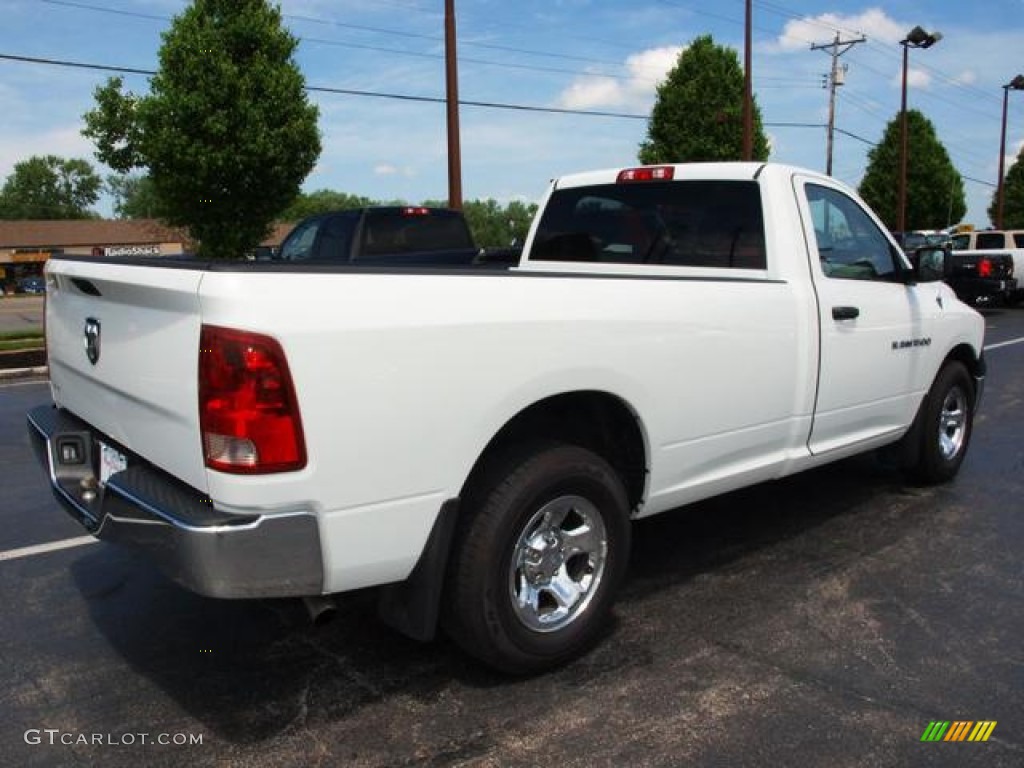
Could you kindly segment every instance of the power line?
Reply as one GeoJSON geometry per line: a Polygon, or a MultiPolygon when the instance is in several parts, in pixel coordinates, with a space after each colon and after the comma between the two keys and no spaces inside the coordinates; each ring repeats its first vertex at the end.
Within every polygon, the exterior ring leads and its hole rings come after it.
{"type": "MultiPolygon", "coordinates": [[[[459,63],[493,66],[502,68],[551,73],[604,77],[622,80],[635,79],[631,76],[597,71],[574,70],[561,68],[503,62],[460,56],[459,63]]],[[[365,50],[403,56],[436,60],[444,60],[444,54],[438,53],[430,53],[383,47],[365,44],[306,37],[301,37],[302,42],[306,43],[324,45],[359,50],[365,50]]],[[[656,78],[634,78],[638,79],[649,79],[653,82],[656,78]]]]}
{"type": "MultiPolygon", "coordinates": [[[[644,120],[648,119],[648,115],[596,110],[583,110],[499,102],[471,100],[460,100],[459,104],[463,106],[532,112],[644,120]]],[[[157,71],[138,68],[123,67],[65,60],[0,53],[0,59],[21,62],[73,68],[150,76],[156,75],[157,71]]],[[[387,92],[319,86],[305,86],[305,90],[315,92],[429,103],[445,103],[445,98],[387,92]]]]}
{"type": "MultiPolygon", "coordinates": [[[[316,23],[362,32],[394,36],[410,39],[419,39],[435,43],[443,43],[443,36],[352,23],[303,15],[282,14],[283,18],[316,23]]],[[[502,45],[469,41],[460,41],[460,46],[480,48],[489,50],[574,61],[590,64],[601,64],[621,68],[621,62],[533,49],[526,49],[502,45]]],[[[171,22],[172,18],[166,16],[129,11],[70,0],[38,0],[42,3],[102,13],[171,22]]],[[[361,47],[357,45],[335,42],[334,44],[352,47],[361,47]]],[[[496,66],[509,66],[499,62],[487,62],[496,66]]],[[[329,41],[317,40],[315,42],[324,43],[329,41]]],[[[406,51],[396,51],[400,53],[409,53],[406,51]]]]}
{"type": "MultiPolygon", "coordinates": [[[[855,30],[840,24],[827,23],[817,18],[800,13],[781,4],[764,0],[754,0],[755,5],[770,13],[825,29],[851,34],[861,35],[863,30],[855,30]]],[[[926,63],[919,62],[916,66],[920,69],[931,73],[949,85],[967,91],[991,101],[998,101],[1000,97],[995,93],[974,86],[948,74],[937,68],[926,63]]],[[[899,59],[900,55],[891,44],[874,41],[869,41],[868,47],[891,58],[899,59]]],[[[885,74],[874,70],[878,74],[885,74]]]]}
{"type": "MultiPolygon", "coordinates": [[[[459,100],[463,106],[546,113],[643,120],[647,120],[650,116],[642,114],[597,110],[585,110],[477,100],[459,100]]],[[[153,76],[158,73],[153,70],[39,57],[32,57],[12,54],[0,53],[0,60],[4,60],[45,65],[148,76],[153,76]]],[[[429,103],[444,103],[445,99],[441,97],[422,96],[389,92],[306,85],[305,91],[390,99],[405,101],[429,103]]],[[[783,127],[807,127],[807,124],[793,123],[765,123],[766,126],[783,127]]]]}
{"type": "Polygon", "coordinates": [[[0,59],[22,62],[60,66],[75,68],[151,76],[156,75],[156,71],[135,68],[68,61],[0,53],[0,59]]]}
{"type": "MultiPolygon", "coordinates": [[[[849,131],[836,127],[836,132],[863,143],[872,147],[877,147],[879,144],[849,131]]],[[[981,185],[993,188],[997,187],[997,184],[960,173],[962,179],[981,185]]]]}
{"type": "Polygon", "coordinates": [[[69,0],[39,0],[39,2],[51,5],[61,6],[125,16],[151,20],[166,21],[170,21],[169,17],[158,15],[120,9],[113,9],[76,2],[69,0]]]}

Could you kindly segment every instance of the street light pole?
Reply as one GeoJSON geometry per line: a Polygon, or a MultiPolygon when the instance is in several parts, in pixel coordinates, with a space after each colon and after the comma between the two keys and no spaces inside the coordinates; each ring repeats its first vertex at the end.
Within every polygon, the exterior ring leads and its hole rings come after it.
{"type": "Polygon", "coordinates": [[[927,33],[921,26],[915,26],[900,43],[903,48],[901,101],[901,129],[898,198],[898,232],[906,232],[906,204],[908,148],[907,95],[909,48],[929,48],[943,38],[940,32],[927,33]]]}
{"type": "Polygon", "coordinates": [[[998,168],[997,200],[995,225],[997,229],[1004,229],[1004,174],[1008,104],[1008,95],[1010,90],[1024,90],[1024,75],[1019,74],[1003,87],[1004,93],[1002,114],[1001,137],[998,168]]]}
{"type": "Polygon", "coordinates": [[[899,168],[897,230],[901,233],[906,232],[906,203],[908,127],[907,120],[907,94],[908,46],[905,39],[901,44],[903,48],[902,70],[901,105],[900,118],[901,122],[899,168]]]}

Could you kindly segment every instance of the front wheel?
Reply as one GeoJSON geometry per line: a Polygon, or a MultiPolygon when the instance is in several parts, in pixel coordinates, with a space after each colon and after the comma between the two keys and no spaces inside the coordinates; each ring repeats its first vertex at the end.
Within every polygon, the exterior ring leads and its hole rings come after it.
{"type": "Polygon", "coordinates": [[[445,629],[466,651],[493,667],[518,675],[552,668],[578,655],[597,637],[608,614],[628,560],[630,533],[627,497],[619,476],[602,458],[580,447],[559,444],[542,444],[518,452],[495,464],[468,492],[465,516],[452,555],[446,592],[445,629]]]}
{"type": "Polygon", "coordinates": [[[972,433],[975,398],[974,384],[965,366],[961,362],[951,361],[941,369],[921,406],[913,427],[906,439],[916,441],[916,455],[908,468],[913,477],[924,483],[935,484],[949,481],[956,475],[965,457],[972,433]]]}

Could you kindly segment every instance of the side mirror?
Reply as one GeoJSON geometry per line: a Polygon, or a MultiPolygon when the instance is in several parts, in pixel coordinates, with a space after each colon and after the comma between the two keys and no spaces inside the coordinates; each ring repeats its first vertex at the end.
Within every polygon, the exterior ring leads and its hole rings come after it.
{"type": "Polygon", "coordinates": [[[923,283],[940,281],[945,278],[947,271],[947,263],[950,253],[949,248],[936,246],[924,246],[919,248],[912,254],[911,259],[914,266],[914,275],[917,281],[923,283]]]}

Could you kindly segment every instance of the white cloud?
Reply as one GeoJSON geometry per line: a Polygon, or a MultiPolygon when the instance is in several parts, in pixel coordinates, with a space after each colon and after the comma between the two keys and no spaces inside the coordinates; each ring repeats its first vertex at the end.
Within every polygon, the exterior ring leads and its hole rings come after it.
{"type": "Polygon", "coordinates": [[[1018,158],[1024,150],[1024,140],[1023,140],[1007,146],[1007,152],[1004,158],[1004,173],[1008,172],[1011,167],[1016,163],[1018,158]]]}
{"type": "Polygon", "coordinates": [[[667,46],[647,50],[628,56],[623,65],[627,75],[614,78],[599,74],[579,76],[559,95],[557,103],[560,107],[572,109],[616,108],[631,107],[647,107],[653,99],[656,87],[676,63],[682,48],[678,46],[667,46]]]}
{"type": "Polygon", "coordinates": [[[952,83],[955,85],[974,85],[978,80],[977,74],[972,70],[967,70],[953,78],[952,83]]]}
{"type": "Polygon", "coordinates": [[[858,15],[847,16],[831,13],[787,22],[776,44],[784,51],[804,50],[812,43],[821,42],[829,36],[829,32],[839,31],[845,35],[861,34],[873,41],[887,43],[897,43],[904,38],[907,31],[903,25],[887,16],[885,12],[877,8],[871,8],[858,15]]]}
{"type": "Polygon", "coordinates": [[[409,167],[399,167],[389,163],[382,163],[375,166],[373,170],[374,174],[378,176],[402,176],[406,178],[413,178],[416,174],[415,168],[409,167]]]}
{"type": "Polygon", "coordinates": [[[105,172],[105,168],[99,166],[93,155],[95,148],[91,141],[82,136],[80,126],[76,125],[33,133],[0,133],[0,179],[10,174],[13,170],[14,165],[36,155],[56,155],[63,158],[85,158],[99,172],[105,172]]]}
{"type": "MultiPolygon", "coordinates": [[[[907,78],[908,88],[928,88],[932,81],[932,76],[927,72],[922,70],[910,68],[907,73],[907,78]]],[[[897,85],[900,83],[897,80],[897,85]]]]}

